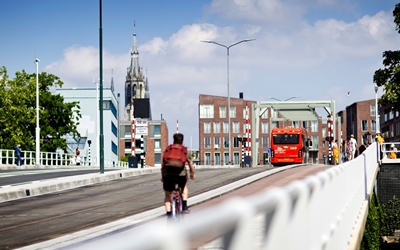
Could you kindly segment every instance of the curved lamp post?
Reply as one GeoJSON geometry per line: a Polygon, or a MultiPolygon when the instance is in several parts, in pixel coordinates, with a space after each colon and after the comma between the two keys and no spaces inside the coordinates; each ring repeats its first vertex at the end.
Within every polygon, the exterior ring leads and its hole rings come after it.
{"type": "Polygon", "coordinates": [[[231,134],[230,129],[231,131],[230,120],[230,100],[229,81],[229,49],[234,46],[244,42],[247,42],[257,40],[255,39],[245,39],[230,45],[229,46],[225,45],[212,41],[202,41],[200,42],[208,43],[212,43],[223,47],[227,49],[227,85],[228,105],[228,150],[228,164],[232,163],[231,162],[231,134]]]}

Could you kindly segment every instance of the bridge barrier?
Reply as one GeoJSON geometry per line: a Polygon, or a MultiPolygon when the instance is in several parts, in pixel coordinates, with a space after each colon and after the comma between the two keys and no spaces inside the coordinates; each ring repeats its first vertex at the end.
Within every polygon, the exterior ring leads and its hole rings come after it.
{"type": "MultiPolygon", "coordinates": [[[[46,166],[53,167],[58,167],[76,165],[75,160],[75,154],[70,154],[55,152],[40,152],[40,166],[42,167],[46,166]]],[[[12,165],[16,166],[16,159],[15,150],[4,149],[0,149],[0,165],[12,165]]],[[[36,151],[21,151],[22,166],[36,166],[36,151]]],[[[129,167],[127,162],[116,161],[108,159],[104,159],[104,167],[129,167]]],[[[80,166],[99,166],[99,162],[96,157],[92,157],[91,161],[89,162],[87,156],[81,156],[80,166]]]]}
{"type": "Polygon", "coordinates": [[[157,225],[152,224],[135,235],[134,240],[128,240],[115,245],[115,249],[174,249],[179,250],[190,249],[189,241],[213,232],[222,237],[222,249],[322,249],[326,250],[347,249],[359,249],[367,217],[369,201],[379,167],[378,166],[377,143],[373,143],[359,156],[355,159],[299,181],[295,181],[284,187],[271,189],[263,193],[246,198],[235,198],[216,206],[200,211],[194,215],[185,219],[185,223],[174,226],[165,227],[165,222],[161,222],[157,225]],[[262,231],[256,235],[255,230],[262,231]]]}

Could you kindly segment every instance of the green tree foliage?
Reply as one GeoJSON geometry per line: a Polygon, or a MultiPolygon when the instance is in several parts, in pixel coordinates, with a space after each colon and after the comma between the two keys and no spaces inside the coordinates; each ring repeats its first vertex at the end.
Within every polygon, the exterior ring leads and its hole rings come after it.
{"type": "MultiPolygon", "coordinates": [[[[0,71],[0,148],[5,149],[13,149],[19,142],[24,150],[35,151],[36,129],[36,73],[28,74],[24,70],[16,72],[14,79],[9,79],[6,68],[1,66],[0,71]]],[[[72,134],[79,137],[77,126],[81,117],[80,108],[77,102],[68,103],[64,103],[64,98],[58,94],[51,93],[51,88],[62,87],[63,83],[57,76],[43,72],[39,74],[39,113],[40,135],[40,151],[53,152],[58,148],[66,150],[66,140],[61,137],[67,134],[72,134]]]]}
{"type": "MultiPolygon", "coordinates": [[[[374,81],[379,87],[384,86],[384,93],[379,101],[380,104],[384,106],[388,105],[392,105],[394,110],[400,110],[400,50],[394,51],[387,51],[383,52],[383,62],[384,68],[376,70],[373,79],[374,81]]],[[[400,3],[398,3],[393,11],[394,21],[396,25],[396,29],[400,34],[400,3]]]]}

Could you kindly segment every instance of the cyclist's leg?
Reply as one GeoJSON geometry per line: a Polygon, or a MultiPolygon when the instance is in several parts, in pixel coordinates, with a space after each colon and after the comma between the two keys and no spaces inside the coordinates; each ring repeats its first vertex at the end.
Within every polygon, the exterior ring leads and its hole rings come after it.
{"type": "Polygon", "coordinates": [[[182,186],[182,191],[181,195],[182,199],[182,207],[183,211],[187,213],[190,212],[190,211],[187,205],[188,195],[188,190],[187,179],[189,179],[185,176],[180,176],[180,182],[179,184],[181,188],[182,186]]]}
{"type": "Polygon", "coordinates": [[[167,216],[171,216],[171,207],[170,196],[172,192],[174,189],[174,176],[170,176],[166,175],[168,176],[164,176],[163,184],[164,194],[165,192],[164,200],[164,204],[167,216]]]}

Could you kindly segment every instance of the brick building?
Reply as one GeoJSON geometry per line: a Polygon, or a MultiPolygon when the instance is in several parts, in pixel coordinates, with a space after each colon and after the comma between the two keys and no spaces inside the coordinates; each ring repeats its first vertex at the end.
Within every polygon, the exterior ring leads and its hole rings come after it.
{"type": "MultiPolygon", "coordinates": [[[[207,95],[200,94],[199,97],[199,160],[201,165],[223,165],[229,163],[228,154],[228,136],[227,97],[207,95]]],[[[342,134],[341,139],[345,140],[348,135],[353,134],[359,143],[366,139],[369,142],[374,141],[376,132],[375,115],[375,100],[367,100],[354,103],[336,114],[340,119],[340,126],[334,126],[336,130],[340,129],[342,134]]],[[[328,127],[326,121],[286,121],[272,122],[272,127],[304,127],[307,131],[313,145],[310,151],[310,162],[315,163],[328,163],[330,143],[324,139],[328,136],[328,127]]],[[[243,148],[239,138],[243,138],[246,132],[245,127],[246,122],[245,117],[246,102],[250,108],[255,101],[243,99],[243,94],[239,92],[239,98],[231,98],[230,102],[231,140],[232,145],[231,160],[233,164],[237,165],[242,162],[243,148]]],[[[264,164],[268,163],[268,149],[270,142],[269,118],[272,110],[268,109],[260,118],[258,136],[259,140],[258,159],[252,159],[254,164],[264,164]]],[[[281,117],[278,111],[271,114],[275,117],[281,117]]],[[[332,132],[336,140],[338,130],[332,132]]],[[[400,138],[400,125],[397,125],[399,129],[397,134],[400,138]]],[[[251,120],[252,113],[249,111],[249,119],[251,120]]],[[[393,125],[394,132],[396,125],[393,125]]],[[[392,116],[387,115],[388,119],[392,116]]]]}
{"type": "Polygon", "coordinates": [[[385,140],[385,142],[399,142],[400,140],[400,120],[399,111],[395,111],[393,110],[391,105],[388,105],[383,107],[379,108],[379,115],[380,131],[385,140]]]}
{"type": "MultiPolygon", "coordinates": [[[[144,136],[144,142],[145,158],[146,166],[161,166],[161,159],[162,153],[169,144],[168,137],[168,129],[167,124],[165,120],[149,120],[147,127],[148,132],[147,136],[144,136]]],[[[126,155],[131,156],[132,151],[131,146],[132,137],[131,132],[131,122],[127,121],[120,121],[120,131],[124,131],[124,133],[120,139],[120,150],[119,152],[122,157],[126,155]]],[[[141,135],[135,135],[135,152],[137,156],[140,156],[141,150],[141,135]]]]}
{"type": "MultiPolygon", "coordinates": [[[[200,164],[205,165],[224,165],[229,162],[228,155],[228,136],[227,97],[207,95],[200,94],[199,97],[199,152],[200,164]]],[[[239,92],[239,98],[231,98],[230,103],[231,141],[232,145],[231,160],[233,164],[238,165],[242,162],[243,148],[240,138],[245,137],[246,132],[245,127],[246,121],[245,117],[246,103],[251,110],[251,105],[257,101],[243,100],[243,94],[239,92]]],[[[324,156],[328,156],[328,145],[325,141],[327,126],[321,121],[277,121],[272,123],[272,127],[303,127],[308,131],[308,135],[313,143],[312,149],[310,151],[310,161],[314,163],[323,162],[324,156]]],[[[271,109],[267,109],[265,113],[260,116],[258,136],[259,139],[258,159],[252,159],[253,164],[267,164],[269,160],[268,157],[268,149],[270,142],[269,116],[271,116],[271,109]]],[[[281,117],[278,111],[272,114],[275,117],[281,117]]],[[[251,111],[247,116],[251,121],[251,111]]]]}
{"type": "Polygon", "coordinates": [[[344,141],[349,135],[353,134],[359,146],[360,146],[363,141],[371,142],[375,141],[376,133],[376,113],[375,99],[367,100],[356,102],[346,107],[346,111],[344,114],[346,118],[344,124],[342,138],[344,141]]]}

